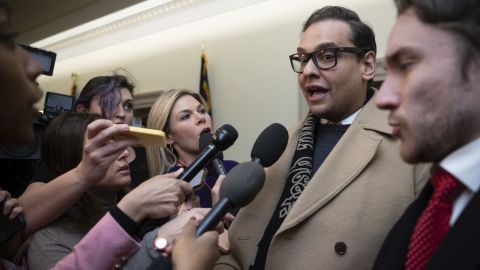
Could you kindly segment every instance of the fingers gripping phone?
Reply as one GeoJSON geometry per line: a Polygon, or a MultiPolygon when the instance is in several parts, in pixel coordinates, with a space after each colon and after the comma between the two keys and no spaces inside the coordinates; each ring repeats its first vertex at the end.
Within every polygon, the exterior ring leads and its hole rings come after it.
{"type": "Polygon", "coordinates": [[[24,216],[21,214],[16,217],[17,218],[11,219],[10,219],[8,215],[3,215],[3,213],[4,201],[0,201],[0,246],[4,244],[5,243],[24,227],[26,223],[24,216]]]}

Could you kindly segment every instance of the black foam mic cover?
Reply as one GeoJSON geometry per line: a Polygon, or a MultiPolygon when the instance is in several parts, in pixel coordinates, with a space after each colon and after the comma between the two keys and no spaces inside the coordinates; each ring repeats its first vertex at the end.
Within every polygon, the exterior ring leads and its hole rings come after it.
{"type": "Polygon", "coordinates": [[[250,161],[235,166],[226,176],[220,188],[220,200],[207,214],[197,227],[196,234],[198,236],[209,230],[214,229],[216,225],[220,222],[228,211],[233,208],[240,208],[251,202],[262,188],[265,180],[265,172],[262,166],[254,161],[250,161]]]}
{"type": "Polygon", "coordinates": [[[260,163],[264,167],[269,167],[277,161],[284,151],[287,145],[288,141],[288,131],[282,124],[274,123],[269,126],[263,130],[256,140],[251,152],[251,156],[252,160],[260,163]]]}
{"type": "Polygon", "coordinates": [[[251,161],[249,162],[245,162],[238,165],[233,168],[226,177],[220,188],[220,198],[228,198],[235,208],[240,208],[246,205],[252,201],[263,186],[265,178],[265,171],[261,165],[255,162],[251,161]]]}

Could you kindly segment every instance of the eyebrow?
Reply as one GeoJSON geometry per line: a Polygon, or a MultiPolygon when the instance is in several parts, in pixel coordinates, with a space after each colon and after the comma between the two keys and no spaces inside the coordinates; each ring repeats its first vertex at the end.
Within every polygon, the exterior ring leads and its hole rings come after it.
{"type": "Polygon", "coordinates": [[[178,116],[182,114],[183,113],[191,113],[191,110],[189,109],[184,109],[186,110],[179,111],[176,115],[178,116]]]}
{"type": "MultiPolygon", "coordinates": [[[[189,109],[186,109],[181,111],[176,115],[178,115],[182,113],[190,113],[193,111],[189,109]]],[[[196,108],[196,112],[197,111],[202,108],[206,108],[205,107],[204,105],[200,103],[196,108]]]]}
{"type": "Polygon", "coordinates": [[[407,48],[401,48],[397,49],[392,53],[386,55],[385,58],[384,66],[387,67],[392,64],[396,62],[398,62],[398,60],[401,56],[402,55],[408,52],[410,50],[407,48]]]}
{"type": "MultiPolygon", "coordinates": [[[[327,43],[322,43],[316,46],[314,50],[315,51],[324,49],[328,48],[339,47],[339,45],[337,43],[333,42],[325,42],[327,43]]],[[[307,51],[300,47],[297,47],[297,52],[302,53],[307,51]]]]}

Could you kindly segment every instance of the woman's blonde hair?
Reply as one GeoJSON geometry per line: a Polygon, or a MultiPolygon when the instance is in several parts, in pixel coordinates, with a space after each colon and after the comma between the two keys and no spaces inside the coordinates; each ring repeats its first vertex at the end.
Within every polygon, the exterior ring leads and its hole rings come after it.
{"type": "MultiPolygon", "coordinates": [[[[147,128],[161,130],[165,132],[168,137],[169,129],[169,121],[170,114],[177,100],[183,96],[189,95],[193,97],[206,107],[206,104],[204,100],[199,94],[187,89],[172,89],[161,94],[157,99],[151,108],[148,117],[147,124],[147,128]]],[[[166,173],[171,167],[177,163],[178,157],[176,153],[171,145],[168,145],[164,148],[153,146],[146,146],[147,154],[147,160],[150,176],[166,173]]]]}

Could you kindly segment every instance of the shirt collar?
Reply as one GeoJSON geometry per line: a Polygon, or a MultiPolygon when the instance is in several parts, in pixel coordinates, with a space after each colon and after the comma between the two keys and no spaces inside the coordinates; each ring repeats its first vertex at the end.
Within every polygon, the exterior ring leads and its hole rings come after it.
{"type": "Polygon", "coordinates": [[[339,122],[339,124],[344,125],[351,125],[355,119],[356,117],[362,109],[363,107],[363,106],[351,115],[339,122]]]}
{"type": "Polygon", "coordinates": [[[361,110],[362,110],[363,106],[361,108],[346,118],[338,122],[333,123],[323,118],[319,120],[321,124],[332,125],[351,125],[361,110]]]}
{"type": "Polygon", "coordinates": [[[456,177],[460,181],[469,189],[474,192],[477,192],[480,188],[480,138],[478,138],[473,141],[465,145],[446,156],[440,163],[440,166],[456,177]]]}

